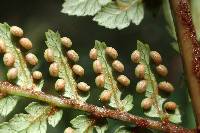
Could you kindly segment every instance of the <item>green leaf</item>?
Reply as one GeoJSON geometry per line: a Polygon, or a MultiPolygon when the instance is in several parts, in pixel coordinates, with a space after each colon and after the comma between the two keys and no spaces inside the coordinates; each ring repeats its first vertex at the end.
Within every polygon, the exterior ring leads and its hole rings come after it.
{"type": "Polygon", "coordinates": [[[173,19],[169,3],[169,1],[163,1],[163,9],[164,15],[168,25],[166,27],[169,33],[174,40],[171,44],[172,48],[177,52],[179,53],[180,52],[179,49],[178,44],[177,37],[176,33],[173,19]]]}
{"type": "Polygon", "coordinates": [[[97,132],[98,133],[104,133],[107,129],[108,127],[107,122],[106,120],[100,123],[94,119],[93,119],[88,116],[84,115],[80,115],[78,116],[72,120],[70,122],[75,129],[75,133],[93,133],[94,129],[95,128],[97,132]]]}
{"type": "Polygon", "coordinates": [[[65,91],[63,96],[73,99],[75,99],[83,101],[87,100],[88,96],[89,98],[89,93],[88,93],[85,95],[79,95],[77,91],[77,84],[73,76],[73,72],[71,68],[69,62],[68,64],[68,59],[66,58],[62,52],[61,41],[60,35],[57,31],[56,33],[51,30],[49,30],[46,34],[47,41],[46,42],[47,47],[52,49],[54,52],[54,62],[58,63],[59,65],[59,73],[58,77],[64,79],[65,81],[65,91]]]}
{"type": "Polygon", "coordinates": [[[142,20],[144,16],[144,9],[143,4],[141,0],[131,0],[129,1],[129,5],[126,9],[122,9],[114,2],[110,3],[103,7],[100,12],[98,12],[96,16],[95,16],[93,20],[97,22],[98,22],[98,24],[107,27],[105,28],[115,29],[113,28],[122,29],[129,26],[131,22],[137,25],[139,25],[142,20]]]}
{"type": "Polygon", "coordinates": [[[50,111],[50,107],[48,106],[42,105],[36,102],[33,102],[29,104],[25,109],[26,112],[33,116],[39,116],[49,111],[50,111]]]}
{"type": "Polygon", "coordinates": [[[98,133],[105,133],[108,128],[108,124],[106,123],[101,125],[95,126],[95,128],[97,132],[98,133]]]}
{"type": "Polygon", "coordinates": [[[7,96],[7,97],[0,99],[0,112],[1,116],[7,116],[15,107],[19,98],[18,96],[7,96]]]}
{"type": "Polygon", "coordinates": [[[128,111],[132,109],[133,107],[133,97],[131,95],[127,95],[122,101],[122,103],[124,106],[124,111],[128,111]]]}
{"type": "Polygon", "coordinates": [[[132,133],[132,130],[131,132],[130,128],[123,126],[121,126],[117,128],[114,133],[132,133]]]}
{"type": "Polygon", "coordinates": [[[169,1],[163,1],[163,8],[164,16],[166,20],[168,25],[167,28],[167,29],[172,37],[176,40],[174,41],[177,41],[177,38],[175,28],[173,19],[170,7],[169,1]]]}
{"type": "Polygon", "coordinates": [[[40,80],[41,81],[37,84],[36,84],[38,92],[39,91],[41,91],[44,85],[44,79],[40,80]]]}
{"type": "MultiPolygon", "coordinates": [[[[17,48],[18,43],[11,35],[10,31],[10,27],[7,23],[3,24],[0,23],[0,39],[4,41],[6,45],[6,52],[12,53],[15,57],[15,60],[14,67],[18,69],[18,76],[16,81],[15,79],[15,83],[20,86],[25,88],[28,87],[28,88],[32,87],[33,83],[33,79],[31,78],[31,74],[27,67],[26,63],[20,50],[20,49],[17,48]]],[[[4,116],[8,115],[14,108],[15,107],[17,103],[20,98],[17,98],[13,96],[7,96],[9,97],[4,97],[4,98],[0,100],[0,106],[0,110],[5,110],[1,112],[0,113],[3,117],[4,116]],[[7,101],[11,101],[12,98],[12,102],[9,102],[9,106],[7,101]]]]}
{"type": "Polygon", "coordinates": [[[18,68],[18,78],[16,82],[16,84],[22,87],[32,87],[33,81],[31,77],[31,74],[27,67],[26,63],[20,50],[18,48],[17,50],[17,45],[18,45],[17,41],[12,38],[11,35],[10,30],[10,26],[7,24],[1,24],[0,22],[0,39],[1,39],[5,42],[6,46],[6,51],[11,53],[15,56],[15,60],[14,67],[18,68]]]}
{"type": "Polygon", "coordinates": [[[9,122],[5,122],[0,124],[0,132],[3,133],[46,133],[47,129],[47,119],[51,119],[49,123],[55,126],[58,122],[60,119],[60,114],[55,114],[58,113],[60,112],[57,112],[54,114],[52,114],[52,107],[45,105],[40,105],[42,104],[35,102],[30,103],[25,109],[28,114],[16,114],[9,122]],[[56,115],[58,116],[53,116],[56,115]],[[49,118],[52,117],[54,118],[49,118]]]}
{"type": "Polygon", "coordinates": [[[200,7],[199,9],[200,5],[200,1],[198,0],[193,0],[189,1],[191,2],[191,7],[192,19],[196,32],[197,36],[197,40],[200,41],[200,16],[199,18],[200,14],[200,7]]]}
{"type": "Polygon", "coordinates": [[[169,120],[174,123],[181,123],[182,121],[181,122],[181,117],[179,109],[178,108],[176,109],[174,114],[168,114],[169,116],[169,120]]]}
{"type": "Polygon", "coordinates": [[[132,109],[133,105],[132,103],[133,99],[132,96],[128,95],[125,99],[121,100],[121,93],[117,85],[117,81],[115,79],[113,75],[113,71],[111,65],[107,59],[106,57],[105,50],[107,46],[106,45],[104,42],[95,41],[95,47],[97,50],[97,59],[101,62],[103,69],[102,75],[103,74],[105,78],[105,83],[104,88],[112,91],[112,94],[109,105],[114,108],[120,109],[124,111],[128,111],[132,109]]]}
{"type": "MultiPolygon", "coordinates": [[[[146,115],[150,117],[160,117],[161,119],[166,118],[169,114],[164,111],[163,108],[163,104],[166,100],[168,98],[161,97],[158,92],[157,86],[157,82],[155,76],[152,71],[150,65],[149,57],[150,51],[150,49],[148,45],[143,43],[139,41],[137,41],[137,49],[140,53],[141,54],[141,58],[139,63],[145,65],[145,75],[144,79],[148,81],[148,85],[146,91],[145,96],[153,99],[153,105],[150,110],[144,112],[145,114],[146,115]]],[[[173,118],[170,119],[168,119],[172,122],[176,123],[181,121],[180,112],[178,111],[176,111],[177,114],[171,117],[173,118]],[[174,118],[173,117],[176,117],[176,121],[174,118]]]]}
{"type": "Polygon", "coordinates": [[[110,0],[65,0],[64,5],[63,3],[63,8],[61,12],[64,13],[66,13],[70,15],[84,16],[88,15],[92,15],[96,14],[100,9],[101,11],[101,7],[106,4],[112,1],[110,0]]]}
{"type": "Polygon", "coordinates": [[[177,42],[172,42],[171,45],[174,50],[178,53],[180,53],[180,50],[177,42]]]}
{"type": "Polygon", "coordinates": [[[57,111],[56,110],[55,114],[48,117],[48,122],[51,126],[55,127],[61,119],[63,114],[63,111],[61,110],[57,111]]]}

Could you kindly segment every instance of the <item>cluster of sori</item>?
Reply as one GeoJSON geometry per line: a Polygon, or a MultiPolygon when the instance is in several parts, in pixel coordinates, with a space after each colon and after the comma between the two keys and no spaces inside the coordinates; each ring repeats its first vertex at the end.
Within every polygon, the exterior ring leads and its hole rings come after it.
{"type": "MultiPolygon", "coordinates": [[[[96,74],[98,74],[99,75],[95,78],[95,82],[98,87],[103,88],[105,84],[105,73],[107,72],[104,72],[102,64],[98,58],[97,57],[97,49],[93,48],[93,50],[92,48],[89,54],[89,56],[93,61],[93,69],[96,74]]],[[[124,66],[118,59],[117,61],[118,53],[115,49],[111,47],[107,47],[105,50],[105,54],[106,54],[108,58],[110,58],[112,62],[112,66],[113,70],[119,73],[122,73],[124,70],[124,66]]],[[[112,91],[110,90],[104,90],[100,95],[100,100],[103,102],[108,102],[110,100],[112,93],[112,91]]],[[[117,81],[122,85],[125,86],[129,86],[130,82],[130,80],[124,75],[120,75],[117,77],[117,81]]]]}
{"type": "MultiPolygon", "coordinates": [[[[145,75],[146,69],[148,69],[144,64],[140,63],[139,63],[141,59],[141,55],[139,51],[137,50],[136,50],[131,54],[131,58],[132,62],[138,64],[135,69],[135,74],[137,78],[142,79],[137,83],[136,88],[136,92],[142,94],[140,93],[145,93],[147,88],[150,81],[146,80],[145,75]]],[[[158,75],[162,77],[166,77],[168,73],[168,71],[167,67],[161,64],[162,62],[162,58],[160,54],[156,51],[150,51],[150,57],[152,61],[156,66],[156,68],[155,68],[158,75]]],[[[174,88],[172,84],[168,82],[164,81],[160,81],[162,82],[158,83],[156,90],[165,92],[166,93],[172,93],[174,90],[174,88]]],[[[145,110],[146,110],[150,109],[153,104],[153,99],[151,98],[144,98],[141,103],[141,107],[145,110]]],[[[175,110],[177,106],[175,102],[169,101],[164,104],[164,107],[166,110],[173,111],[175,110]]]]}
{"type": "MultiPolygon", "coordinates": [[[[15,67],[14,66],[16,59],[15,55],[13,55],[13,53],[6,49],[6,42],[5,42],[2,40],[0,40],[0,53],[2,53],[4,54],[3,59],[3,63],[4,61],[5,66],[9,67],[9,69],[7,73],[7,76],[8,80],[13,80],[17,78],[18,74],[18,69],[15,67]]],[[[14,39],[18,39],[19,41],[20,47],[26,50],[30,50],[32,47],[32,42],[27,38],[22,36],[24,35],[23,31],[20,27],[14,26],[13,25],[10,29],[10,32],[12,36],[14,39]]],[[[29,53],[25,55],[25,61],[32,66],[34,66],[38,64],[38,59],[34,54],[30,53],[29,53]]],[[[36,80],[40,80],[42,77],[42,73],[39,71],[34,71],[32,74],[33,79],[36,80]]],[[[19,51],[15,51],[18,52],[21,50],[17,49],[15,49],[19,51]]]]}
{"type": "MultiPolygon", "coordinates": [[[[44,57],[47,62],[51,63],[49,67],[49,72],[52,77],[59,77],[59,71],[60,73],[59,67],[59,63],[55,62],[55,56],[54,52],[51,48],[47,48],[44,53],[44,57]]],[[[84,70],[82,66],[75,64],[76,63],[79,61],[79,55],[73,50],[68,50],[66,54],[68,59],[72,62],[73,62],[72,70],[75,75],[82,77],[84,74],[84,70]]],[[[63,92],[65,89],[66,81],[64,79],[60,78],[59,80],[58,78],[55,84],[55,90],[58,91],[63,92]]],[[[61,40],[61,44],[68,49],[72,46],[72,41],[67,37],[62,37],[61,40]]],[[[82,91],[87,92],[85,91],[89,91],[90,87],[89,85],[88,85],[84,82],[80,82],[77,84],[77,88],[82,91]]]]}

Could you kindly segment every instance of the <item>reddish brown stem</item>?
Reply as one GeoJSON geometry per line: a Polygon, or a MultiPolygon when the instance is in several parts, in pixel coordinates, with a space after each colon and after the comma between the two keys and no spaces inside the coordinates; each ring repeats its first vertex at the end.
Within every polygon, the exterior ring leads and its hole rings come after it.
{"type": "Polygon", "coordinates": [[[171,9],[174,19],[178,41],[182,57],[183,64],[189,87],[189,91],[195,115],[197,127],[198,130],[200,130],[200,45],[197,40],[196,34],[192,20],[192,17],[190,12],[190,8],[188,0],[168,0],[170,1],[171,9]]]}
{"type": "Polygon", "coordinates": [[[109,118],[131,123],[144,128],[150,128],[159,130],[164,132],[177,133],[191,133],[195,131],[187,129],[186,129],[170,123],[168,122],[160,121],[156,121],[144,118],[130,114],[129,113],[118,110],[113,110],[105,108],[103,108],[90,104],[76,100],[69,99],[65,98],[60,98],[52,95],[46,94],[40,91],[35,91],[32,89],[22,88],[11,84],[7,82],[0,82],[0,92],[12,95],[22,96],[24,97],[36,99],[50,104],[50,105],[59,107],[64,108],[71,108],[81,110],[87,112],[96,117],[101,118],[109,118]]]}

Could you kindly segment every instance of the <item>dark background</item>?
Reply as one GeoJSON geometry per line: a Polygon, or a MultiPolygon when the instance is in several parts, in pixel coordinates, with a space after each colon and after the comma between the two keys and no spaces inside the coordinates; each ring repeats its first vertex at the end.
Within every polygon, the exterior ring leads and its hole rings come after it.
{"type": "MultiPolygon", "coordinates": [[[[33,52],[42,59],[40,62],[40,69],[43,73],[46,79],[45,86],[46,92],[52,88],[53,88],[55,79],[49,77],[48,70],[48,64],[43,59],[43,53],[46,48],[45,42],[45,37],[44,33],[49,29],[60,32],[61,36],[68,36],[73,42],[73,49],[79,53],[80,59],[79,64],[85,68],[86,73],[83,79],[92,86],[91,96],[89,101],[100,105],[97,98],[100,91],[95,86],[94,81],[95,75],[92,69],[92,62],[88,57],[89,50],[94,47],[94,40],[105,41],[108,45],[117,49],[119,54],[119,59],[125,64],[125,74],[131,79],[131,83],[130,87],[126,89],[126,92],[132,93],[134,97],[134,107],[132,113],[142,115],[140,107],[140,103],[143,97],[135,93],[135,87],[138,80],[133,75],[135,65],[130,61],[130,55],[135,48],[136,50],[136,41],[139,40],[150,45],[151,49],[159,51],[164,59],[164,63],[169,69],[169,75],[166,79],[173,83],[176,88],[176,90],[169,99],[176,100],[180,108],[183,117],[183,121],[182,125],[186,127],[194,127],[194,121],[190,103],[188,101],[189,97],[184,86],[184,82],[181,78],[182,74],[182,69],[180,57],[173,49],[170,44],[173,40],[170,37],[166,29],[166,23],[162,13],[162,9],[156,11],[156,14],[152,14],[149,10],[145,10],[145,16],[142,22],[138,27],[132,24],[127,28],[122,30],[111,30],[97,25],[97,23],[92,21],[92,17],[82,17],[70,16],[61,13],[63,0],[16,0],[18,1],[10,0],[1,0],[0,9],[0,23],[6,22],[10,25],[16,25],[22,27],[25,33],[25,36],[32,40],[34,47],[33,52]]],[[[65,114],[62,120],[56,128],[48,127],[48,132],[61,132],[69,125],[69,121],[75,116],[75,112],[79,113],[81,112],[69,109],[65,109],[65,114]]],[[[17,106],[17,110],[8,116],[10,118],[17,112],[22,112],[24,107],[28,104],[22,100],[17,106]]],[[[112,124],[118,125],[115,120],[112,124]]],[[[108,132],[112,132],[111,128],[108,132]]]]}

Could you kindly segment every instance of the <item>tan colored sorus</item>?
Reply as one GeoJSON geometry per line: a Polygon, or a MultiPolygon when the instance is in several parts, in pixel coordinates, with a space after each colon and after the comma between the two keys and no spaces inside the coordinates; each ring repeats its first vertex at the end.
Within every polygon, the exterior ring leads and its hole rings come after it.
{"type": "Polygon", "coordinates": [[[21,38],[19,41],[20,45],[24,48],[28,50],[30,50],[32,47],[32,42],[27,38],[21,38]]]}
{"type": "Polygon", "coordinates": [[[90,86],[88,85],[84,82],[80,82],[77,84],[77,88],[80,90],[85,92],[90,90],[90,86]]]}
{"type": "Polygon", "coordinates": [[[46,49],[44,53],[44,57],[47,62],[53,62],[54,60],[54,53],[52,49],[51,48],[47,48],[49,49],[46,49]]]}
{"type": "Polygon", "coordinates": [[[135,74],[137,78],[143,79],[145,75],[145,65],[141,64],[138,64],[135,69],[135,74]]]}
{"type": "Polygon", "coordinates": [[[3,61],[5,65],[5,66],[10,67],[12,67],[13,66],[15,62],[15,58],[13,54],[9,53],[5,53],[3,57],[3,61]]]}
{"type": "Polygon", "coordinates": [[[98,75],[95,79],[95,82],[98,87],[104,87],[105,82],[105,78],[103,74],[98,75]]]}
{"type": "Polygon", "coordinates": [[[136,92],[140,93],[144,93],[146,90],[148,84],[147,80],[142,80],[138,82],[136,86],[136,92]]]}
{"type": "Polygon", "coordinates": [[[129,86],[130,85],[130,81],[125,75],[121,75],[117,77],[117,81],[122,85],[125,86],[129,86]]]}
{"type": "Polygon", "coordinates": [[[153,100],[150,98],[146,98],[142,100],[141,105],[141,109],[142,107],[145,111],[146,110],[150,109],[153,103],[153,100]]]}
{"type": "Polygon", "coordinates": [[[107,47],[105,51],[107,52],[105,53],[113,59],[116,59],[118,57],[118,53],[115,49],[111,47],[107,47]]]}
{"type": "Polygon", "coordinates": [[[101,69],[103,69],[100,61],[99,60],[95,60],[93,63],[93,69],[96,74],[102,73],[103,70],[101,69]]]}
{"type": "Polygon", "coordinates": [[[12,35],[18,37],[22,37],[23,35],[23,31],[20,27],[16,26],[12,26],[11,28],[10,26],[10,31],[12,35]]]}
{"type": "Polygon", "coordinates": [[[89,55],[90,59],[95,60],[97,59],[97,50],[94,48],[93,47],[90,51],[89,55]]]}
{"type": "Polygon", "coordinates": [[[67,48],[70,48],[72,46],[72,42],[70,38],[66,37],[62,37],[61,39],[61,43],[67,48]]]}
{"type": "Polygon", "coordinates": [[[137,50],[133,51],[133,53],[131,55],[131,59],[133,63],[139,63],[140,61],[141,56],[139,51],[137,50]]]}
{"type": "Polygon", "coordinates": [[[83,76],[84,74],[84,70],[82,66],[78,65],[73,65],[72,69],[75,74],[79,76],[83,76]]]}
{"type": "Polygon", "coordinates": [[[119,60],[115,60],[114,62],[113,60],[112,66],[114,69],[115,70],[118,72],[123,72],[124,70],[124,66],[119,60]]]}
{"type": "Polygon", "coordinates": [[[58,79],[55,84],[55,90],[58,91],[64,91],[65,87],[65,83],[64,79],[58,79]]]}
{"type": "Polygon", "coordinates": [[[74,62],[78,62],[79,60],[79,55],[73,50],[69,50],[67,53],[67,57],[72,61],[74,62]]]}
{"type": "Polygon", "coordinates": [[[0,53],[5,53],[6,51],[6,46],[4,41],[0,39],[0,53]]]}
{"type": "Polygon", "coordinates": [[[7,77],[9,80],[13,80],[17,78],[18,74],[18,69],[16,68],[10,68],[7,73],[7,77]]]}
{"type": "Polygon", "coordinates": [[[38,64],[38,60],[36,56],[34,54],[30,53],[28,53],[25,57],[27,62],[32,65],[37,65],[38,64]]]}
{"type": "Polygon", "coordinates": [[[51,76],[56,77],[58,76],[59,72],[59,67],[58,63],[55,62],[51,64],[49,68],[49,72],[51,76]]]}

